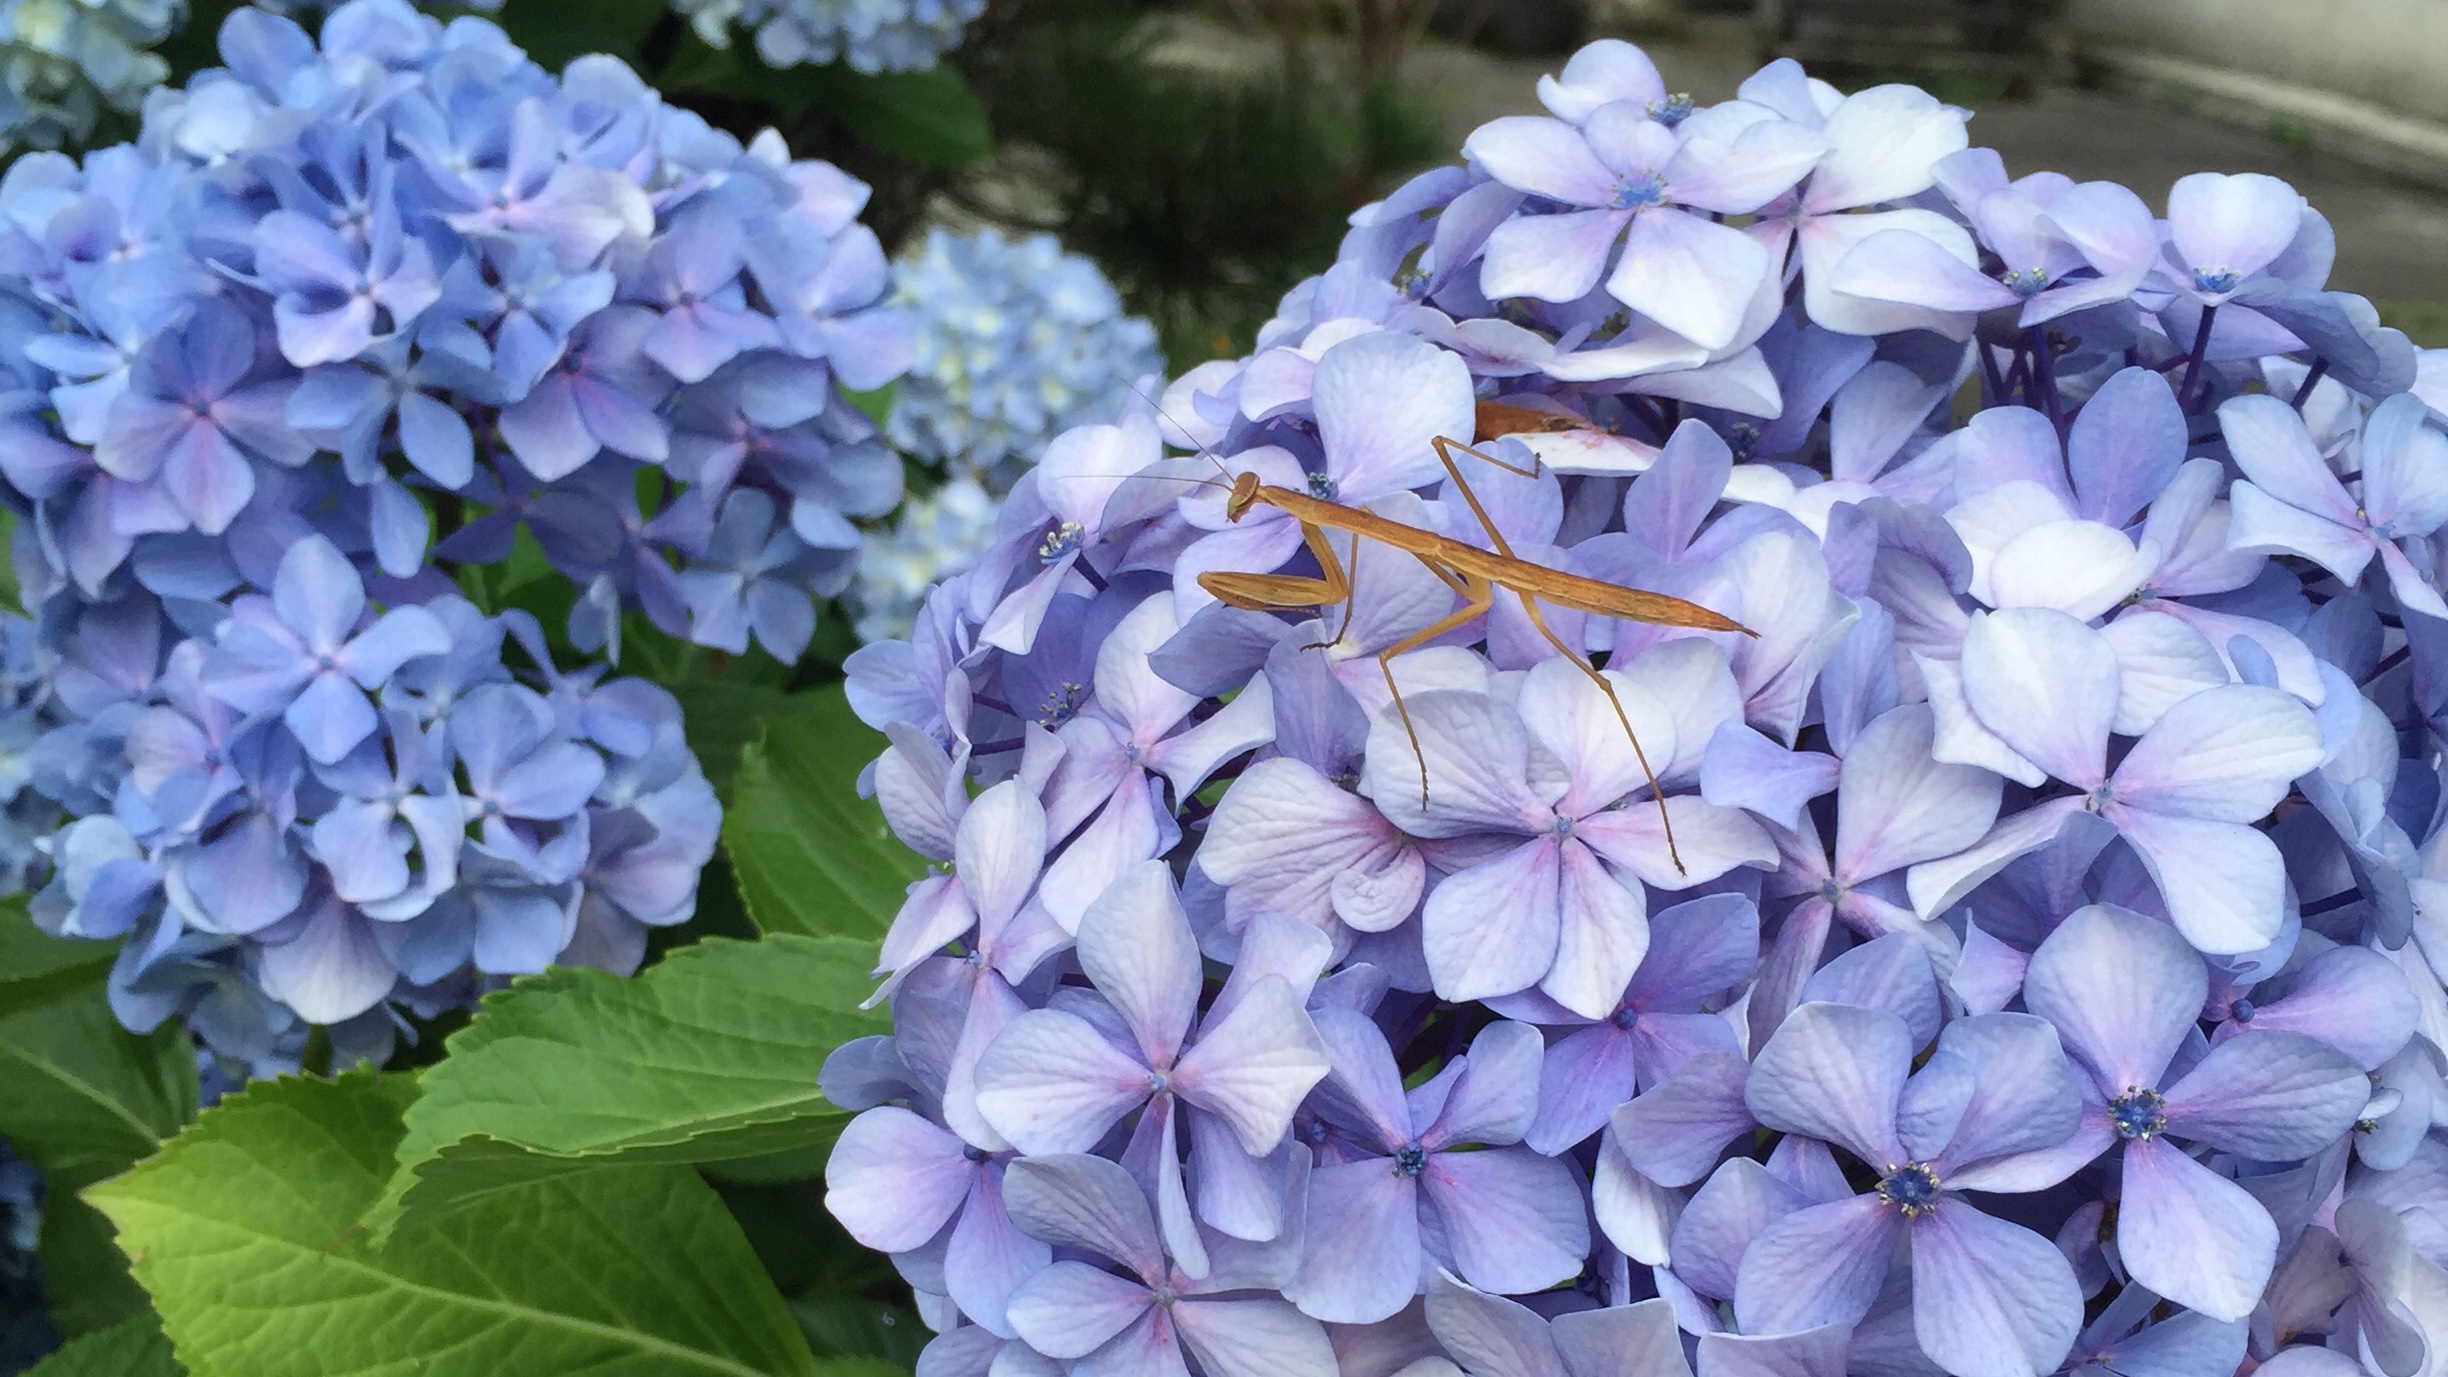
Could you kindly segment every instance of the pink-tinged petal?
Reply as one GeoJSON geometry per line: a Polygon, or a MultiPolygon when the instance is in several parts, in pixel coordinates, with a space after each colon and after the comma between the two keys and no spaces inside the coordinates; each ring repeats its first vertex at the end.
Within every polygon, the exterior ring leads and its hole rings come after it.
{"type": "Polygon", "coordinates": [[[2227,667],[2200,631],[2162,612],[2132,610],[2101,629],[2116,655],[2119,668],[2119,696],[2112,730],[2119,735],[2140,736],[2177,702],[2209,688],[2221,687],[2231,682],[2227,667]]]}
{"type": "Polygon", "coordinates": [[[1447,1090],[1435,1121],[1420,1131],[1420,1143],[1432,1151],[1454,1144],[1504,1144],[1520,1141],[1535,1117],[1543,1051],[1543,1039],[1532,1025],[1507,1020],[1490,1024],[1473,1039],[1461,1072],[1447,1090]]]}
{"type": "Polygon", "coordinates": [[[2258,950],[2277,938],[2283,923],[2285,880],[2283,857],[2267,835],[2241,824],[2196,819],[2113,806],[2104,811],[2155,881],[2177,930],[2197,949],[2214,954],[2233,954],[2258,950]]]}
{"type": "Polygon", "coordinates": [[[1891,229],[1870,236],[1860,242],[1836,264],[1832,285],[1837,292],[1882,301],[1902,302],[1944,311],[1979,312],[2017,304],[2022,300],[2014,291],[1930,239],[1909,230],[1891,229]]]}
{"type": "Polygon", "coordinates": [[[1277,976],[1258,981],[1222,1018],[1211,1021],[1181,1059],[1175,1072],[1176,1086],[1187,1101],[1226,1119],[1252,1156],[1273,1151],[1288,1130],[1294,1109],[1331,1068],[1326,1050],[1289,983],[1277,976]]]}
{"type": "Polygon", "coordinates": [[[2245,394],[2221,403],[2217,415],[2231,455],[2244,477],[2278,502],[2342,525],[2359,525],[2355,501],[2345,490],[2306,427],[2303,417],[2281,398],[2265,394],[2245,394]]]}
{"type": "Polygon", "coordinates": [[[1734,1158],[1723,1164],[1693,1196],[1674,1226],[1671,1245],[1675,1275],[1704,1295],[1727,1300],[1736,1290],[1740,1261],[1754,1238],[1771,1224],[1818,1202],[1748,1158],[1734,1158]]]}
{"type": "Polygon", "coordinates": [[[2052,1242],[2023,1227],[1998,1220],[1952,1198],[1911,1225],[1914,1328],[1925,1354],[1955,1377],[2032,1377],[2054,1371],[2069,1350],[2083,1322],[2083,1296],[2069,1263],[2052,1242]]]}
{"type": "Polygon", "coordinates": [[[2359,522],[2348,526],[2280,501],[2252,483],[2240,480],[2230,488],[2226,544],[2228,550],[2246,554],[2295,554],[2314,561],[2348,584],[2358,581],[2379,544],[2359,522]]]}
{"type": "Polygon", "coordinates": [[[2243,1036],[2268,1031],[2288,1031],[2315,1037],[2337,1048],[2365,1070],[2374,1070],[2397,1055],[2416,1031],[2421,1011],[2404,972],[2386,957],[2365,947],[2341,946],[2323,953],[2294,975],[2282,997],[2258,1005],[2249,1023],[2230,1023],[2221,1029],[2222,1036],[2243,1036]]]}
{"type": "Polygon", "coordinates": [[[1200,1361],[1202,1369],[1215,1377],[1337,1377],[1335,1353],[1323,1327],[1291,1306],[1275,1299],[1216,1300],[1184,1300],[1172,1310],[1182,1341],[1200,1361]]]}
{"type": "Polygon", "coordinates": [[[1649,777],[1640,763],[1644,753],[1652,768],[1672,762],[1679,747],[1675,720],[1659,697],[1617,672],[1606,675],[1614,700],[1576,663],[1557,655],[1534,666],[1522,684],[1514,707],[1536,740],[1562,761],[1572,786],[1555,805],[1557,811],[1576,817],[1596,812],[1642,787],[1649,777]]]}
{"type": "Polygon", "coordinates": [[[1446,1351],[1483,1377],[1577,1377],[1567,1371],[1550,1333],[1548,1320],[1515,1301],[1486,1293],[1441,1270],[1429,1283],[1425,1305],[1426,1322],[1446,1351]]]}
{"type": "Polygon", "coordinates": [[[2079,1086],[2066,1062],[2056,1029],[2044,1019],[2026,1014],[1994,1013],[1956,1019],[1941,1032],[1938,1050],[1958,1056],[1975,1072],[1975,1085],[1945,1147],[1946,1169],[2012,1154],[2038,1151],[2060,1145],[2079,1128],[2083,1106],[2079,1086]]]}
{"type": "Polygon", "coordinates": [[[1550,1325],[1551,1336],[1572,1377],[1689,1377],[1690,1369],[1685,1361],[1673,1305],[1663,1298],[1560,1315],[1550,1325]]]}
{"type": "Polygon", "coordinates": [[[1663,1186],[1684,1186],[1708,1175],[1727,1143],[1751,1131],[1756,1125],[1744,1093],[1749,1067],[1738,1054],[1702,1053],[1690,1058],[1659,1082],[1613,1111],[1614,1141],[1631,1166],[1663,1186]]]}
{"type": "Polygon", "coordinates": [[[1606,287],[1615,298],[1697,345],[1714,351],[1731,345],[1741,330],[1750,304],[1771,264],[1764,248],[1740,231],[1673,208],[1654,208],[1635,216],[1622,256],[1606,287]]]}
{"type": "Polygon", "coordinates": [[[1702,1334],[1696,1343],[1700,1370],[1708,1377],[1842,1377],[1853,1342],[1852,1326],[1832,1324],[1790,1334],[1764,1335],[1702,1334]]]}
{"type": "Polygon", "coordinates": [[[2285,182],[2264,174],[2195,173],[2179,179],[2170,189],[2167,205],[2169,233],[2183,268],[2249,277],[2277,259],[2295,239],[2306,209],[2304,198],[2285,182]]]}
{"type": "Polygon", "coordinates": [[[2026,1008],[2055,1025],[2067,1051],[2089,1068],[2106,1094],[2122,1094],[2127,1087],[2153,1088],[2196,1022],[2208,992],[2208,975],[2201,960],[2172,927],[2145,916],[2106,905],[2090,905],[2067,917],[2033,954],[2023,982],[2026,1008]]]}
{"type": "Polygon", "coordinates": [[[956,1136],[905,1109],[887,1105],[868,1110],[846,1125],[826,1166],[827,1208],[863,1245],[881,1252],[903,1252],[923,1245],[939,1231],[968,1196],[979,1167],[965,1157],[965,1146],[956,1136]]]}
{"type": "Polygon", "coordinates": [[[1875,1195],[1863,1195],[1802,1209],[1765,1227],[1742,1256],[1734,1299],[1737,1318],[1744,1332],[1775,1333],[1857,1322],[1869,1311],[1886,1277],[1899,1231],[1905,1226],[1900,1216],[1875,1195]]]}
{"type": "Polygon", "coordinates": [[[1012,1337],[1007,1311],[1009,1300],[1021,1285],[1048,1265],[1052,1255],[1050,1245],[1018,1230],[1003,1202],[1001,1184],[1004,1168],[993,1165],[975,1173],[973,1186],[946,1246],[943,1266],[949,1295],[971,1319],[1006,1337],[1012,1337]]]}
{"type": "Polygon", "coordinates": [[[2117,1254],[2135,1281],[2184,1306],[2222,1320],[2242,1319],[2257,1305],[2274,1265],[2279,1234],[2267,1211],[2248,1191],[2202,1166],[2163,1137],[2131,1141],[2125,1149],[2117,1228],[2117,1254]]]}
{"type": "Polygon", "coordinates": [[[1543,215],[1523,216],[1505,221],[1488,236],[1480,271],[1480,290],[1493,301],[1522,297],[1545,301],[1575,301],[1591,292],[1605,273],[1607,260],[1623,230],[1630,213],[1611,210],[1585,210],[1543,215]]]}
{"type": "Polygon", "coordinates": [[[1743,810],[1714,806],[1693,795],[1675,794],[1664,799],[1664,819],[1656,801],[1644,800],[1590,817],[1577,826],[1574,836],[1612,864],[1663,890],[1678,891],[1722,877],[1738,867],[1769,868],[1776,862],[1776,846],[1764,828],[1743,810]],[[1672,847],[1668,845],[1667,824],[1671,823],[1672,847]]]}
{"type": "Polygon", "coordinates": [[[1476,161],[1497,180],[1516,189],[1573,205],[1606,206],[1614,199],[1616,176],[1591,148],[1581,131],[1559,120],[1536,116],[1507,116],[1483,124],[1465,140],[1464,156],[1476,161]]]}
{"type": "Polygon", "coordinates": [[[1429,894],[1422,917],[1421,942],[1439,996],[1460,1002],[1522,991],[1545,977],[1554,965],[1561,923],[1560,896],[1561,847],[1550,838],[1523,843],[1503,855],[1446,878],[1429,894]]]}
{"type": "Polygon", "coordinates": [[[1845,1147],[1860,1159],[1882,1169],[1906,1160],[1895,1134],[1896,1110],[1915,1047],[1905,1021],[1887,1010],[1814,1002],[1796,1007],[1756,1057],[1744,1095],[1758,1122],[1780,1131],[1805,1135],[1845,1147]]]}
{"type": "Polygon", "coordinates": [[[2273,1162],[2306,1158],[2336,1143],[2353,1125],[2370,1098],[2371,1082],[2349,1057],[2319,1040],[2296,1033],[2274,1032],[2220,1042],[2165,1092],[2169,1133],[2241,1156],[2273,1162]]]}
{"type": "MultiPolygon", "coordinates": [[[[1562,1159],[1547,1158],[1523,1148],[1495,1148],[1487,1151],[1433,1153],[1418,1179],[1426,1199],[1437,1211],[1456,1272],[1485,1290],[1513,1293],[1537,1292],[1570,1280],[1581,1271],[1590,1249],[1586,1207],[1575,1169],[1562,1159]]],[[[1311,1228],[1316,1228],[1316,1194],[1313,1186],[1311,1228]]]]}
{"type": "Polygon", "coordinates": [[[1912,867],[1907,884],[1914,912],[1926,920],[1948,910],[2014,860],[2052,842],[2070,818],[2083,812],[2081,799],[2071,798],[2048,801],[2001,819],[1979,843],[1956,855],[1912,867]]]}
{"type": "Polygon", "coordinates": [[[1843,761],[1837,800],[1835,872],[1854,883],[1963,850],[1980,840],[1995,823],[2002,784],[1996,775],[1976,767],[1941,763],[1932,758],[1936,722],[1928,706],[1917,704],[1892,709],[1861,730],[1843,761]]]}
{"type": "MultiPolygon", "coordinates": [[[[1170,1311],[1150,1310],[1114,1339],[1087,1356],[1075,1360],[1068,1366],[1069,1377],[1189,1377],[1189,1371],[1170,1311]]],[[[1024,1369],[1015,1377],[1051,1377],[1050,1373],[1024,1369]]]]}
{"type": "Polygon", "coordinates": [[[2138,548],[2123,533],[2098,522],[2077,520],[2044,523],[2015,536],[1996,552],[1989,569],[1990,597],[1998,607],[2056,609],[2085,622],[2108,612],[2137,590],[2159,564],[2158,551],[2138,548]]]}
{"type": "Polygon", "coordinates": [[[1965,640],[1962,682],[1967,700],[1984,725],[2017,752],[2060,779],[2086,790],[2106,779],[2106,747],[2118,695],[2115,652],[2097,631],[2064,612],[2041,608],[2013,608],[1976,618],[1965,640]]]}
{"type": "Polygon", "coordinates": [[[1312,1168],[1308,1191],[1308,1209],[1300,1269],[1283,1293],[1306,1314],[1331,1323],[1372,1324],[1402,1310],[1420,1290],[1422,1265],[1416,1179],[1397,1176],[1386,1158],[1373,1157],[1312,1168]]]}
{"type": "Polygon", "coordinates": [[[1147,1287],[1073,1260],[1050,1264],[1018,1290],[1007,1303],[1007,1318],[1020,1339],[1048,1357],[1078,1359],[1097,1350],[1145,1316],[1154,1303],[1147,1287]]]}
{"type": "Polygon", "coordinates": [[[1407,335],[1381,330],[1349,339],[1328,349],[1318,362],[1312,401],[1327,463],[1345,502],[1358,502],[1429,483],[1444,472],[1430,441],[1439,436],[1461,442],[1475,434],[1475,398],[1469,369],[1460,356],[1407,335]]]}
{"type": "Polygon", "coordinates": [[[1077,934],[1079,960],[1094,986],[1124,1017],[1149,1067],[1170,1065],[1194,1019],[1202,983],[1201,957],[1174,885],[1170,867],[1154,860],[1126,866],[1081,917],[1077,934]]]}
{"type": "Polygon", "coordinates": [[[1831,149],[1813,174],[1804,198],[1804,210],[1817,214],[1903,199],[1917,194],[1933,185],[1937,161],[1968,147],[1964,111],[1947,106],[1915,87],[1885,84],[1852,95],[1828,115],[1822,132],[1831,149]]]}
{"type": "Polygon", "coordinates": [[[2165,375],[2136,366],[2119,371],[2099,388],[2076,416],[2067,444],[2067,465],[2078,500],[2077,514],[2112,527],[2123,527],[2169,484],[2183,461],[2188,439],[2185,420],[2165,375]]]}
{"type": "Polygon", "coordinates": [[[1145,1101],[1151,1089],[1148,1068],[1117,1050],[1093,1025],[1070,1013],[1050,1009],[1031,1011],[1012,1021],[980,1058],[976,1068],[976,1106],[989,1125],[1021,1151],[1035,1154],[1084,1152],[1093,1147],[1123,1115],[1145,1101]]]}
{"type": "Polygon", "coordinates": [[[1638,886],[1621,883],[1587,846],[1568,842],[1561,846],[1557,894],[1558,935],[1553,964],[1539,982],[1539,988],[1563,1007],[1587,1018],[1609,1016],[1648,949],[1650,940],[1645,900],[1638,886]]]}

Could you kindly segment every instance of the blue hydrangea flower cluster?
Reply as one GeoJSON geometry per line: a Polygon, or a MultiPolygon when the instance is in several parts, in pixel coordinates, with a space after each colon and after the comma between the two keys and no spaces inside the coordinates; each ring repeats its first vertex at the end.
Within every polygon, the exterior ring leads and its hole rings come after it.
{"type": "Polygon", "coordinates": [[[713,47],[728,47],[733,25],[752,31],[760,60],[776,68],[841,61],[866,74],[931,68],[941,54],[959,45],[966,25],[984,14],[987,0],[671,0],[671,9],[688,18],[700,36],[713,47]]]}
{"type": "Polygon", "coordinates": [[[1154,395],[1165,367],[1151,323],[1124,313],[1120,295],[1090,259],[1063,251],[1047,233],[1009,240],[993,228],[962,235],[937,227],[919,250],[895,265],[896,301],[912,314],[919,339],[916,360],[895,389],[885,431],[903,455],[928,463],[947,481],[935,494],[910,504],[889,529],[872,533],[855,588],[865,640],[905,636],[929,585],[976,562],[992,532],[992,504],[1064,429],[1115,415],[1137,394],[1154,395]]]}
{"type": "Polygon", "coordinates": [[[187,0],[0,0],[0,149],[53,148],[82,141],[105,108],[133,114],[168,74],[167,64],[150,50],[187,22],[187,0]]]}
{"type": "Polygon", "coordinates": [[[899,837],[945,867],[912,886],[879,960],[895,1031],[836,1054],[825,1092],[860,1107],[829,1165],[829,1207],[864,1244],[890,1253],[937,1331],[921,1372],[1546,1377],[1640,1373],[2123,1374],[2413,1377],[2448,1352],[2448,943],[2442,748],[2448,741],[2448,356],[2420,354],[2359,298],[2326,290],[2331,223],[2273,177],[2189,175],[2154,209],[2124,187],[2007,170],[1968,140],[1965,113],[1905,85],[1843,94],[1778,61],[1713,108],[1673,95],[1636,48],[1605,42],[1540,85],[1549,114],[1495,120],[1443,167],[1358,214],[1335,265],[1288,296],[1251,357],[1193,368],[1148,409],[1064,433],[1009,497],[987,556],[931,593],[913,635],[852,660],[852,701],[893,739],[871,782],[899,837]],[[1320,498],[1531,565],[1688,600],[1743,630],[1684,629],[1539,600],[1286,515],[1320,498]]]}
{"type": "Polygon", "coordinates": [[[6,718],[7,760],[70,819],[48,843],[36,920],[56,934],[123,941],[111,996],[131,1028],[182,1018],[234,1069],[292,1062],[311,1025],[330,1025],[340,1054],[382,1049],[399,1009],[428,1014],[467,1001],[484,982],[560,962],[634,969],[647,928],[688,918],[720,817],[668,692],[558,663],[533,616],[479,610],[457,577],[518,555],[577,583],[570,639],[616,659],[623,614],[705,645],[796,658],[859,553],[857,525],[898,501],[899,462],[840,390],[888,382],[912,348],[877,241],[856,220],[866,189],[825,163],[790,161],[775,135],[743,145],[657,97],[614,59],[582,58],[555,79],[480,19],[440,23],[399,0],[356,0],[331,12],[318,45],[294,22],[242,8],[220,34],[226,66],[151,99],[141,140],[86,156],[29,155],[0,178],[1,473],[22,513],[14,556],[33,624],[7,663],[40,683],[6,718]]]}

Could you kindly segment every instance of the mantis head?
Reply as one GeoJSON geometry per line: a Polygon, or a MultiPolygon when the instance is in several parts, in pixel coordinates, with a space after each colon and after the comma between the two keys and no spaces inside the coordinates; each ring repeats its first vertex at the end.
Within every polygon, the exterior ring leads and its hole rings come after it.
{"type": "Polygon", "coordinates": [[[1254,471],[1244,471],[1236,477],[1225,507],[1225,514],[1228,521],[1238,523],[1256,499],[1261,483],[1259,474],[1254,471]]]}

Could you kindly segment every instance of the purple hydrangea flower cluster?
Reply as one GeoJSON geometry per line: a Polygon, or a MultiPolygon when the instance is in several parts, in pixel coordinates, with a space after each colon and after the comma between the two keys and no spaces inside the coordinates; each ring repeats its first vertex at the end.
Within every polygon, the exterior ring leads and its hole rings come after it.
{"type": "Polygon", "coordinates": [[[913,636],[852,660],[853,703],[893,739],[870,780],[897,834],[942,868],[913,885],[879,959],[896,1031],[837,1053],[825,1093],[859,1109],[828,1169],[832,1212],[899,1266],[937,1330],[921,1374],[1919,1374],[2432,1372],[2448,1348],[2447,877],[2441,869],[2448,437],[2423,357],[2359,298],[2326,290],[2330,223],[2269,176],[2187,176],[2158,215],[2123,187],[2007,173],[1955,109],[1904,85],[1843,94],[1778,61],[1713,108],[1671,94],[1636,48],[1604,42],[1540,85],[1550,115],[1503,119],[1355,220],[1335,266],[1289,294],[1251,357],[1193,368],[1149,410],[1063,434],[1006,503],[988,556],[932,592],[913,636]],[[1420,644],[1471,592],[1409,554],[1226,500],[1218,469],[1582,576],[1672,594],[1741,621],[1749,634],[1672,629],[1494,595],[1492,606],[1420,644]],[[1318,575],[1326,555],[1350,574],[1347,605],[1258,611],[1219,602],[1202,574],[1318,575]],[[1447,473],[1431,441],[1474,437],[1495,459],[1447,473]]]}
{"type": "Polygon", "coordinates": [[[16,546],[47,730],[29,749],[34,787],[66,811],[35,912],[52,932],[125,941],[113,997],[132,1027],[182,1016],[239,1063],[275,1063],[315,1024],[345,1024],[380,1042],[390,1005],[426,1010],[466,1001],[476,983],[565,961],[633,969],[648,926],[687,918],[720,814],[665,691],[556,664],[541,627],[523,611],[488,615],[460,594],[566,576],[584,590],[567,622],[571,642],[617,660],[623,614],[704,645],[796,658],[861,548],[856,519],[886,512],[900,497],[900,464],[841,390],[888,382],[912,353],[877,240],[856,220],[866,189],[826,163],[790,161],[776,135],[741,143],[659,99],[613,58],[584,58],[555,78],[479,18],[441,23],[400,0],[357,0],[332,11],[317,43],[291,21],[241,8],[220,33],[226,65],[151,98],[141,139],[85,157],[21,157],[0,181],[0,357],[8,361],[0,467],[22,515],[16,546]]]}

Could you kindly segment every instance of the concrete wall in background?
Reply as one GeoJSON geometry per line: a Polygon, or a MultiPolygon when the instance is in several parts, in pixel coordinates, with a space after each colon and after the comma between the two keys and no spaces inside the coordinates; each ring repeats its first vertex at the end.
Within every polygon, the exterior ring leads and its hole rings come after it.
{"type": "Polygon", "coordinates": [[[2435,185],[2448,185],[2448,0],[2072,0],[2067,11],[2084,60],[2116,83],[2211,114],[2263,127],[2313,147],[2435,185]]]}

